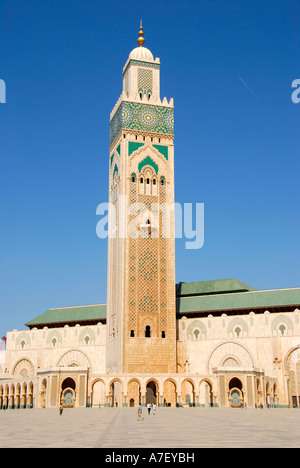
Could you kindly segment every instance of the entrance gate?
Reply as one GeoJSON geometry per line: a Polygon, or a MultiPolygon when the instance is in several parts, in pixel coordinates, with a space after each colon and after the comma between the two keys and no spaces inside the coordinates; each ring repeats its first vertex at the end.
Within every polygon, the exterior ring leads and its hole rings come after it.
{"type": "Polygon", "coordinates": [[[157,404],[157,389],[156,385],[154,381],[150,381],[147,385],[146,390],[146,405],[150,403],[153,404],[157,404]]]}

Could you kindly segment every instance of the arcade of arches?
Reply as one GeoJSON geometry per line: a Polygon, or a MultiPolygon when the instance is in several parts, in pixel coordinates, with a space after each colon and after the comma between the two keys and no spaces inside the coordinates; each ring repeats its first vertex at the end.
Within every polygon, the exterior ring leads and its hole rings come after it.
{"type": "Polygon", "coordinates": [[[136,378],[130,378],[127,383],[120,380],[122,379],[115,379],[110,382],[106,383],[101,379],[93,383],[92,388],[92,406],[102,405],[105,406],[126,406],[135,407],[140,404],[145,405],[149,403],[154,403],[158,406],[176,406],[176,404],[181,404],[189,406],[200,406],[200,395],[201,397],[201,406],[213,406],[213,394],[212,390],[213,386],[210,381],[202,381],[200,387],[197,392],[197,387],[193,381],[187,379],[181,382],[168,378],[161,382],[154,378],[151,378],[144,382],[140,379],[136,378]]]}
{"type": "MultiPolygon", "coordinates": [[[[93,377],[88,370],[78,366],[65,367],[63,372],[57,373],[45,373],[35,376],[28,364],[26,367],[23,359],[21,372],[16,377],[13,382],[0,383],[0,408],[29,408],[34,407],[45,408],[58,407],[61,403],[66,407],[103,406],[136,406],[140,404],[155,403],[159,406],[173,406],[177,405],[194,406],[202,406],[237,407],[246,404],[250,407],[259,406],[280,406],[278,383],[276,379],[265,376],[262,371],[243,372],[238,368],[224,366],[215,369],[212,376],[205,377],[177,374],[171,377],[166,375],[144,375],[103,376],[93,377]],[[26,372],[22,370],[24,366],[31,371],[26,372]]],[[[300,407],[300,346],[298,345],[288,352],[283,363],[289,406],[300,407]]]]}
{"type": "MultiPolygon", "coordinates": [[[[57,393],[57,376],[52,376],[51,382],[46,378],[41,379],[39,383],[39,401],[34,403],[34,386],[33,382],[0,386],[0,408],[29,408],[34,405],[41,408],[58,406],[61,402],[66,407],[95,406],[136,406],[140,403],[144,405],[154,403],[160,406],[173,406],[177,405],[192,406],[230,406],[235,407],[245,403],[250,406],[259,405],[277,405],[277,385],[273,382],[265,382],[261,377],[253,379],[253,391],[249,391],[249,378],[239,377],[227,378],[225,385],[224,376],[219,376],[219,383],[226,386],[220,392],[220,401],[217,401],[215,383],[207,379],[201,381],[196,384],[194,380],[187,378],[181,381],[166,378],[165,380],[150,379],[146,381],[136,378],[131,378],[127,382],[117,378],[111,380],[97,379],[91,383],[90,389],[86,388],[84,376],[78,379],[76,376],[64,378],[59,385],[59,389],[57,393]],[[250,400],[251,395],[255,395],[254,400],[250,400]],[[228,396],[222,400],[222,395],[228,396]],[[58,395],[54,399],[54,393],[58,395]],[[82,397],[85,393],[86,398],[82,397]]],[[[294,387],[296,383],[295,377],[291,382],[294,387]]],[[[293,395],[293,402],[296,402],[296,395],[293,395]]]]}
{"type": "MultiPolygon", "coordinates": [[[[268,405],[274,406],[278,405],[277,396],[277,382],[270,382],[256,376],[250,380],[248,376],[231,376],[219,375],[218,383],[225,388],[220,388],[219,402],[216,395],[217,390],[215,381],[204,379],[196,383],[193,379],[187,378],[180,381],[174,378],[168,378],[161,380],[151,378],[146,381],[138,378],[131,378],[127,381],[117,378],[111,380],[97,379],[91,383],[90,388],[86,386],[86,376],[74,376],[66,377],[59,382],[56,375],[50,379],[44,378],[35,385],[39,385],[39,402],[34,402],[33,396],[35,392],[33,381],[7,385],[0,385],[0,408],[28,408],[35,406],[42,408],[49,407],[57,407],[61,402],[66,407],[101,406],[126,406],[135,407],[139,404],[146,405],[153,402],[158,406],[174,406],[178,405],[207,407],[212,406],[225,406],[237,407],[245,404],[249,406],[268,405]],[[254,388],[249,390],[249,384],[254,388]]],[[[296,372],[291,372],[292,379],[290,380],[292,392],[297,393],[293,389],[299,386],[299,364],[296,364],[296,372]]],[[[300,401],[296,394],[292,394],[292,400],[294,404],[300,401]]],[[[288,362],[290,366],[294,364],[292,360],[288,362]]]]}

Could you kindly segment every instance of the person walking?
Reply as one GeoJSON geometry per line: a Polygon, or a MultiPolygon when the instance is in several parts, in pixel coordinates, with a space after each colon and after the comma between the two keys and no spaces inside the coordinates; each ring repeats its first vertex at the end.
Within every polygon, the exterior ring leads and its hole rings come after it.
{"type": "Polygon", "coordinates": [[[153,404],[152,407],[153,411],[153,415],[157,414],[156,413],[156,408],[157,408],[156,404],[153,404]]]}
{"type": "Polygon", "coordinates": [[[148,411],[148,415],[150,415],[151,411],[151,407],[152,407],[151,403],[148,403],[147,407],[148,411]]]}
{"type": "Polygon", "coordinates": [[[63,405],[61,402],[59,409],[59,414],[62,415],[63,413],[63,405]]]}
{"type": "Polygon", "coordinates": [[[136,420],[140,421],[145,419],[142,417],[142,406],[143,405],[139,404],[137,412],[138,414],[138,419],[136,420]]]}

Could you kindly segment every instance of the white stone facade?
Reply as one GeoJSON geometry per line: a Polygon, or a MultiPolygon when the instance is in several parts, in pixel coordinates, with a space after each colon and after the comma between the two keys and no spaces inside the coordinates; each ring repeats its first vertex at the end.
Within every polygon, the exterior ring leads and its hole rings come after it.
{"type": "Polygon", "coordinates": [[[273,313],[267,312],[233,316],[182,318],[177,321],[178,372],[174,374],[109,374],[105,373],[106,361],[106,325],[82,326],[25,330],[8,332],[5,362],[1,362],[0,389],[0,405],[11,407],[57,407],[66,392],[73,393],[72,406],[100,405],[137,405],[140,401],[145,404],[147,400],[147,384],[152,381],[155,386],[155,397],[158,404],[181,404],[233,406],[231,395],[234,391],[238,402],[252,406],[263,404],[286,406],[299,403],[300,383],[300,312],[298,308],[292,312],[273,313]],[[239,385],[231,387],[234,378],[239,385]],[[73,381],[70,387],[68,379],[73,381]]]}

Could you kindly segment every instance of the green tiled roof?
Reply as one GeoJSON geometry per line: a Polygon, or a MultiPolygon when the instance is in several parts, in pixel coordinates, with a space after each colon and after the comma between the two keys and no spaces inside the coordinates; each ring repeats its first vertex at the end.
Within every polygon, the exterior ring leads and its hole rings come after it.
{"type": "MultiPolygon", "coordinates": [[[[240,310],[264,309],[266,310],[277,307],[290,307],[292,306],[300,308],[300,288],[281,289],[273,290],[259,291],[235,279],[227,279],[223,280],[209,281],[190,283],[179,283],[176,287],[176,312],[181,315],[192,313],[204,313],[240,310]]],[[[36,327],[40,328],[44,326],[53,327],[68,324],[72,325],[88,323],[92,324],[106,320],[106,304],[98,304],[83,306],[58,308],[49,310],[26,324],[30,328],[36,327]]]]}
{"type": "Polygon", "coordinates": [[[177,284],[176,289],[176,296],[195,296],[213,294],[220,294],[238,292],[254,291],[254,288],[236,279],[227,279],[223,280],[205,281],[200,282],[182,283],[177,284]]]}
{"type": "Polygon", "coordinates": [[[31,327],[39,326],[43,325],[45,326],[49,325],[69,323],[92,322],[99,320],[106,320],[106,304],[98,304],[96,305],[92,305],[51,309],[34,319],[27,323],[26,326],[31,327]]]}
{"type": "Polygon", "coordinates": [[[274,307],[295,306],[300,307],[300,288],[293,288],[289,289],[260,291],[251,291],[239,293],[233,293],[184,297],[178,297],[176,306],[177,310],[177,313],[182,314],[192,312],[201,312],[234,310],[263,308],[266,309],[274,307]]]}

